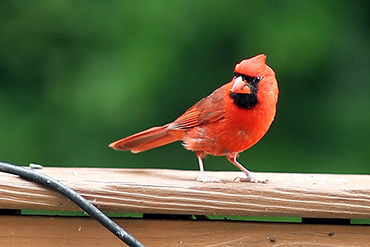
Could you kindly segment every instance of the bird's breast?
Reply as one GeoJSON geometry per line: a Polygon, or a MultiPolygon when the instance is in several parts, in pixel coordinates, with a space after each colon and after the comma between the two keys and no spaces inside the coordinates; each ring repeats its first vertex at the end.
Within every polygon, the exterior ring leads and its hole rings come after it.
{"type": "Polygon", "coordinates": [[[195,151],[200,151],[211,155],[222,156],[231,153],[239,153],[249,148],[259,141],[264,136],[272,122],[274,117],[275,112],[261,111],[257,108],[253,109],[241,109],[232,109],[227,113],[225,112],[224,118],[216,122],[199,126],[188,131],[184,138],[184,144],[185,148],[195,151]]]}

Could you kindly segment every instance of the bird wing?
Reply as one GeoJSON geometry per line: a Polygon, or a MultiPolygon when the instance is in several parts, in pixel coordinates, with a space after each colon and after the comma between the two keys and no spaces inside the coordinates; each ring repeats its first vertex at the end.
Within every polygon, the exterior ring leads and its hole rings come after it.
{"type": "Polygon", "coordinates": [[[190,108],[183,114],[172,123],[167,128],[173,130],[180,129],[187,129],[202,125],[220,120],[224,117],[224,87],[221,87],[213,92],[212,94],[204,98],[190,108]]]}

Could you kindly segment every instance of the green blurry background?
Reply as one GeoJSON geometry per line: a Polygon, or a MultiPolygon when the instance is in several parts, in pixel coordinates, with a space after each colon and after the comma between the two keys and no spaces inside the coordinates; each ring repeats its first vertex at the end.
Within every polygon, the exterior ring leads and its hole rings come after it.
{"type": "MultiPolygon", "coordinates": [[[[276,72],[280,89],[277,117],[269,132],[257,145],[243,153],[239,160],[253,171],[353,173],[370,173],[370,8],[369,1],[128,1],[55,1],[0,1],[0,160],[26,165],[31,162],[53,166],[115,167],[198,169],[195,155],[181,147],[180,142],[136,155],[126,152],[118,152],[107,148],[110,142],[146,128],[171,122],[197,101],[233,78],[233,66],[242,59],[262,53],[267,54],[267,62],[276,72]]],[[[224,157],[209,157],[205,162],[206,170],[236,170],[224,157]]]]}

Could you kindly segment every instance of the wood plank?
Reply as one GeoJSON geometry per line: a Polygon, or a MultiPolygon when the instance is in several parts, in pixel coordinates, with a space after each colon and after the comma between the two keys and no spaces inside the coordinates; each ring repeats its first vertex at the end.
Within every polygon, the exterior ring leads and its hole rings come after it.
{"type": "MultiPolygon", "coordinates": [[[[272,181],[268,184],[256,184],[233,181],[234,177],[242,175],[238,172],[207,172],[210,176],[222,178],[223,183],[205,183],[196,182],[197,171],[162,170],[158,169],[111,169],[89,168],[45,168],[38,171],[49,175],[61,181],[77,191],[105,211],[176,214],[221,215],[273,216],[309,217],[324,218],[370,218],[370,175],[296,174],[272,173],[256,173],[257,176],[267,178],[272,181]]],[[[9,174],[0,173],[0,208],[17,209],[38,209],[76,211],[77,207],[58,193],[48,190],[38,185],[9,174]]]]}
{"type": "MultiPolygon", "coordinates": [[[[217,221],[201,221],[191,220],[185,221],[163,220],[123,219],[114,219],[118,223],[147,246],[173,247],[178,246],[184,247],[191,246],[225,247],[234,246],[269,246],[331,246],[335,247],[346,246],[368,246],[370,241],[370,226],[311,225],[287,223],[264,223],[217,221]]],[[[67,247],[94,246],[124,246],[121,242],[112,234],[95,221],[86,217],[6,216],[0,216],[0,246],[15,247],[22,247],[63,246],[67,247]]]]}

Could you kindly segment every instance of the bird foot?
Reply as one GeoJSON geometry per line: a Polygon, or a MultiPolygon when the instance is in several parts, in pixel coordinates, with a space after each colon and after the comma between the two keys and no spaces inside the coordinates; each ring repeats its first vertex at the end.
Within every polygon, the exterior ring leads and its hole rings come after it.
{"type": "Polygon", "coordinates": [[[234,178],[233,182],[234,181],[244,182],[257,183],[261,183],[266,184],[270,182],[270,180],[266,179],[261,179],[254,176],[252,172],[251,173],[250,171],[249,176],[242,177],[238,177],[234,178]]]}
{"type": "Polygon", "coordinates": [[[208,177],[208,176],[204,174],[200,174],[197,178],[196,180],[200,182],[207,183],[218,183],[222,182],[220,178],[214,178],[208,177]]]}

